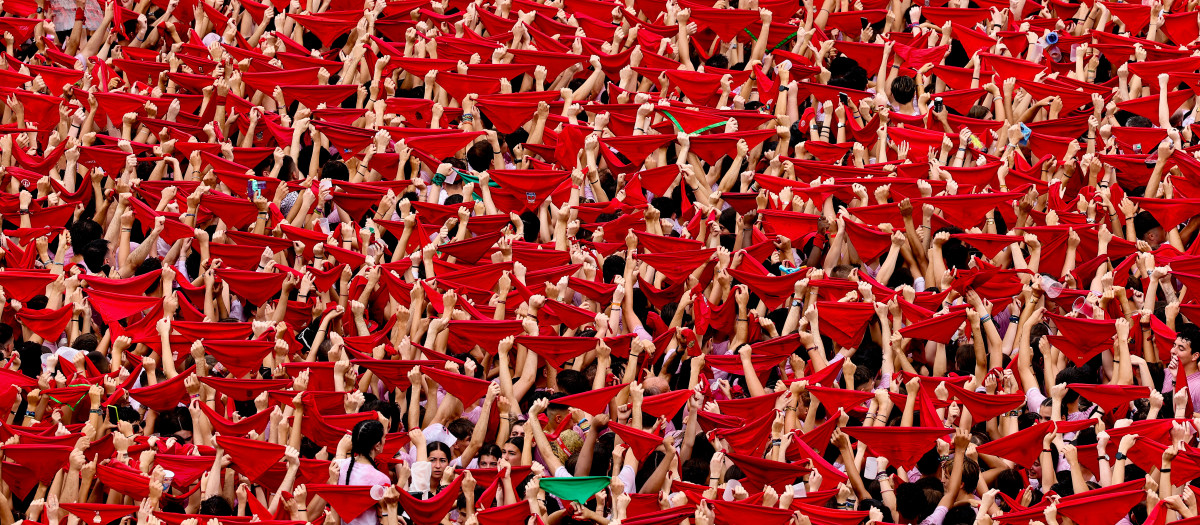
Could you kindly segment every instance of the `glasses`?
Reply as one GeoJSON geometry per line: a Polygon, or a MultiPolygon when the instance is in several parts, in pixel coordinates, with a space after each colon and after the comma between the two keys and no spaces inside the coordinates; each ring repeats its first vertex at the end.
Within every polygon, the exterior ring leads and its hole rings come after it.
{"type": "Polygon", "coordinates": [[[177,434],[172,436],[178,443],[185,444],[190,443],[194,440],[192,436],[185,437],[177,434]]]}

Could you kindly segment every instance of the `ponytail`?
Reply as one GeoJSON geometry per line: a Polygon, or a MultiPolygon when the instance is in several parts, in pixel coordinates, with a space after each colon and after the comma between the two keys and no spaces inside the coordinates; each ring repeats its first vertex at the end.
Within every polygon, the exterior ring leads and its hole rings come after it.
{"type": "Polygon", "coordinates": [[[343,484],[350,485],[350,475],[353,468],[356,462],[356,453],[353,451],[351,451],[350,456],[350,461],[346,470],[345,477],[345,483],[343,484]]]}

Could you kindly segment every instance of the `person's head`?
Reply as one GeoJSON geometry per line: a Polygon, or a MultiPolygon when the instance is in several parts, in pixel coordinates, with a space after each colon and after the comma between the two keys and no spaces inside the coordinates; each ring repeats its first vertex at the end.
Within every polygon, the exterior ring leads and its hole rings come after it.
{"type": "Polygon", "coordinates": [[[553,429],[557,428],[565,418],[569,417],[569,407],[565,405],[557,404],[552,401],[558,397],[565,397],[562,395],[558,395],[551,397],[551,401],[546,410],[545,413],[548,419],[548,428],[553,429]]]}
{"type": "Polygon", "coordinates": [[[832,61],[829,66],[831,76],[828,82],[828,86],[835,87],[845,88],[862,91],[866,89],[868,79],[866,70],[862,67],[854,60],[845,56],[840,56],[832,61]]]}
{"type": "Polygon", "coordinates": [[[1139,115],[1131,115],[1126,121],[1125,127],[1150,128],[1154,127],[1153,121],[1146,117],[1139,115]]]}
{"type": "Polygon", "coordinates": [[[968,109],[967,118],[993,120],[992,113],[989,107],[983,105],[977,104],[968,109]]]}
{"type": "MultiPolygon", "coordinates": [[[[1058,372],[1055,377],[1055,384],[1059,384],[1094,383],[1093,375],[1085,368],[1071,366],[1058,372]]],[[[1063,408],[1079,401],[1079,393],[1069,388],[1063,398],[1063,408]]]]}
{"type": "Polygon", "coordinates": [[[911,103],[915,97],[917,86],[914,78],[910,76],[899,76],[893,80],[891,87],[891,94],[893,99],[897,104],[904,105],[911,103]]]}
{"type": "Polygon", "coordinates": [[[918,521],[933,513],[943,493],[942,482],[934,478],[923,478],[915,482],[905,482],[896,487],[895,492],[897,503],[897,511],[905,521],[918,521]]]}
{"type": "MultiPolygon", "coordinates": [[[[962,487],[968,487],[973,488],[977,485],[980,474],[980,468],[977,462],[969,458],[965,458],[963,464],[963,469],[961,481],[962,487]]],[[[950,482],[953,465],[953,461],[949,460],[943,462],[941,470],[941,480],[944,486],[950,482]]],[[[974,491],[968,489],[964,489],[964,493],[970,493],[974,491]]],[[[948,491],[951,487],[945,486],[948,491]]]]}
{"type": "Polygon", "coordinates": [[[1052,400],[1048,398],[1043,400],[1037,411],[1036,418],[1040,421],[1045,421],[1051,419],[1052,411],[1052,400]]]}
{"type": "Polygon", "coordinates": [[[511,425],[509,438],[525,438],[524,425],[526,421],[523,417],[511,425]]]}
{"type": "Polygon", "coordinates": [[[993,487],[1012,498],[1016,498],[1024,487],[1024,480],[1019,470],[1013,468],[1009,468],[1001,471],[996,478],[993,487]]]}
{"type": "Polygon", "coordinates": [[[383,450],[385,430],[381,422],[375,419],[359,421],[352,429],[351,436],[351,454],[357,456],[364,456],[368,458],[372,458],[383,450]]]}
{"type": "Polygon", "coordinates": [[[522,437],[510,437],[501,448],[502,452],[502,456],[501,457],[512,465],[518,465],[522,455],[522,449],[524,441],[522,437]]]}
{"type": "Polygon", "coordinates": [[[729,68],[729,60],[724,54],[716,53],[705,61],[705,67],[713,67],[723,69],[729,68]]]}
{"type": "Polygon", "coordinates": [[[41,355],[47,350],[40,344],[30,341],[25,341],[16,347],[21,359],[21,372],[27,376],[32,377],[37,377],[42,371],[42,364],[41,355]]]}
{"type": "Polygon", "coordinates": [[[1051,461],[1050,465],[1043,465],[1041,461],[1041,454],[1037,457],[1030,466],[1028,473],[1030,479],[1042,479],[1042,469],[1047,468],[1054,469],[1058,462],[1059,454],[1057,448],[1057,446],[1052,443],[1050,446],[1051,461]]]}
{"type": "Polygon", "coordinates": [[[478,456],[478,467],[485,469],[493,469],[498,467],[498,462],[504,455],[502,449],[494,443],[487,443],[481,447],[478,456]]]}
{"type": "Polygon", "coordinates": [[[643,386],[646,396],[657,395],[671,390],[670,385],[666,379],[658,376],[652,376],[645,379],[643,386]]]}
{"type": "Polygon", "coordinates": [[[15,347],[15,333],[11,325],[5,324],[0,324],[0,351],[5,359],[9,359],[15,347]]]}
{"type": "Polygon", "coordinates": [[[322,166],[320,175],[321,179],[328,179],[336,181],[349,181],[349,170],[345,163],[340,160],[333,159],[327,162],[322,166]]]}
{"type": "Polygon", "coordinates": [[[569,369],[565,369],[558,373],[556,380],[559,390],[563,393],[569,395],[585,392],[591,389],[591,385],[583,373],[579,371],[569,369]]]}
{"type": "Polygon", "coordinates": [[[91,219],[81,219],[72,223],[67,229],[71,235],[72,246],[84,246],[93,241],[102,238],[104,231],[100,224],[91,219]]]}
{"type": "Polygon", "coordinates": [[[489,141],[479,141],[469,148],[466,155],[467,163],[473,172],[480,172],[488,170],[493,159],[493,150],[489,141]]]}
{"type": "Polygon", "coordinates": [[[444,443],[439,441],[435,441],[427,444],[427,456],[432,468],[432,475],[431,479],[440,480],[444,471],[449,465],[452,454],[451,448],[444,443]]]}
{"type": "Polygon", "coordinates": [[[215,495],[201,501],[199,514],[206,516],[234,516],[234,510],[228,501],[222,495],[215,495]]]}
{"type": "Polygon", "coordinates": [[[110,242],[104,239],[96,239],[84,245],[78,253],[82,258],[84,263],[89,271],[93,273],[98,273],[104,265],[108,264],[110,260],[110,242]]]}
{"type": "Polygon", "coordinates": [[[469,444],[475,425],[465,418],[458,418],[453,421],[447,426],[447,430],[456,438],[456,442],[451,448],[455,456],[461,455],[469,444]]]}
{"type": "Polygon", "coordinates": [[[1200,360],[1200,329],[1190,325],[1178,332],[1172,350],[1172,356],[1178,359],[1180,366],[1185,366],[1188,362],[1197,367],[1197,361],[1200,360]]]}
{"type": "Polygon", "coordinates": [[[174,438],[178,444],[191,444],[193,439],[192,425],[192,421],[187,408],[181,406],[173,410],[166,411],[159,413],[155,423],[155,429],[159,435],[165,438],[174,438]]]}
{"type": "Polygon", "coordinates": [[[99,344],[99,340],[95,334],[88,333],[77,336],[75,340],[71,343],[71,347],[85,353],[93,351],[97,349],[99,344]]]}
{"type": "Polygon", "coordinates": [[[290,155],[286,155],[282,158],[280,168],[277,175],[280,180],[287,181],[294,181],[303,179],[303,175],[300,171],[295,160],[290,155]]]}
{"type": "Polygon", "coordinates": [[[1134,218],[1134,225],[1135,233],[1138,239],[1146,241],[1153,249],[1157,249],[1166,238],[1166,234],[1164,229],[1158,221],[1147,211],[1140,211],[1134,218]]]}
{"type": "Polygon", "coordinates": [[[943,522],[943,525],[974,525],[976,518],[976,511],[968,502],[954,506],[949,509],[943,522]]]}
{"type": "Polygon", "coordinates": [[[87,358],[97,370],[102,374],[108,374],[111,370],[111,362],[106,354],[99,351],[94,350],[87,353],[87,358]]]}

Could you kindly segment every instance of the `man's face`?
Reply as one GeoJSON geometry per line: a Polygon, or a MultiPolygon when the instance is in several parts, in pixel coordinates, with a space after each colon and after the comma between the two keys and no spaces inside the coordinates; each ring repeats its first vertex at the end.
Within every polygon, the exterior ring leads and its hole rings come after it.
{"type": "Polygon", "coordinates": [[[1195,355],[1192,353],[1191,342],[1182,338],[1176,338],[1172,350],[1173,355],[1179,360],[1179,366],[1183,366],[1185,363],[1197,361],[1195,355]]]}
{"type": "Polygon", "coordinates": [[[465,439],[458,439],[452,447],[452,451],[454,452],[456,456],[461,454],[467,447],[469,444],[469,440],[465,439]]]}
{"type": "Polygon", "coordinates": [[[488,469],[493,469],[498,467],[498,460],[500,459],[489,455],[484,455],[480,456],[478,464],[479,468],[488,469]]]}

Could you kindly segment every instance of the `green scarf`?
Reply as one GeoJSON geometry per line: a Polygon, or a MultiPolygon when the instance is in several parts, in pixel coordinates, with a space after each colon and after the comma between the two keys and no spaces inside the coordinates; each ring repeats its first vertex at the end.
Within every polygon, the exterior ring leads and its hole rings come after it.
{"type": "Polygon", "coordinates": [[[587,476],[583,477],[566,477],[544,478],[540,480],[540,487],[547,492],[563,500],[572,501],[583,504],[594,495],[608,486],[610,482],[610,478],[602,476],[587,476]]]}
{"type": "MultiPolygon", "coordinates": [[[[457,175],[465,182],[478,184],[480,179],[476,176],[466,172],[455,169],[457,175]]],[[[432,182],[436,185],[443,185],[445,176],[441,174],[435,174],[432,179],[432,182]]],[[[496,188],[500,187],[495,181],[489,181],[489,186],[496,188]]]]}

